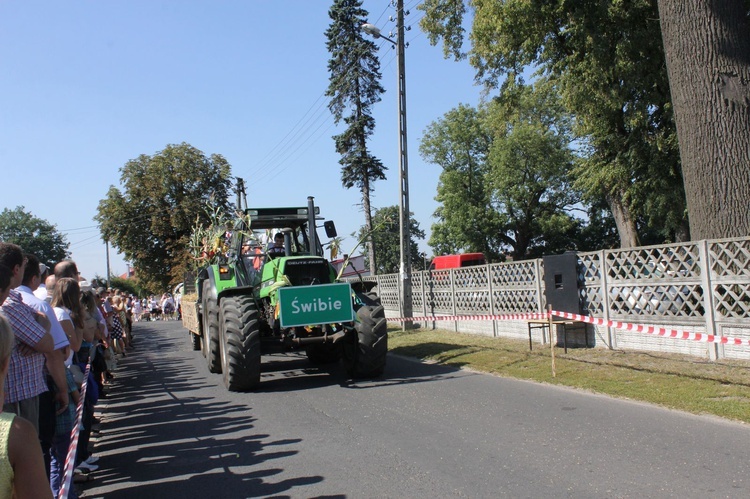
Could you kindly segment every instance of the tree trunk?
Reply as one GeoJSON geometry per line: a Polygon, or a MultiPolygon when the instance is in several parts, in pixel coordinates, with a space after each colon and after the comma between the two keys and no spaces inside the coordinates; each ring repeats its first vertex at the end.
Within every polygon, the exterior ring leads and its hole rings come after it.
{"type": "Polygon", "coordinates": [[[365,217],[365,231],[368,236],[367,244],[368,258],[370,266],[370,271],[371,275],[376,275],[376,270],[375,247],[374,238],[372,232],[373,229],[372,214],[370,199],[369,177],[365,174],[363,181],[362,193],[363,209],[365,217]]]}
{"type": "Polygon", "coordinates": [[[623,202],[623,195],[620,191],[605,196],[615,222],[620,238],[620,248],[627,248],[635,247],[639,245],[639,241],[637,233],[635,221],[629,208],[623,202]]]}
{"type": "Polygon", "coordinates": [[[743,0],[658,0],[659,12],[680,151],[691,234],[692,239],[711,239],[750,235],[750,25],[743,0]]]}

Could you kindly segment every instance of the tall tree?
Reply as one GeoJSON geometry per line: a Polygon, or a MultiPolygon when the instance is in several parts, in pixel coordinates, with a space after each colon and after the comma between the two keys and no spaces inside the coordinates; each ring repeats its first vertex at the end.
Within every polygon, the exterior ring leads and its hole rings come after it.
{"type": "Polygon", "coordinates": [[[112,185],[106,196],[99,204],[96,220],[100,223],[103,237],[124,254],[136,269],[136,277],[145,289],[167,290],[170,284],[181,281],[189,261],[189,240],[196,220],[206,225],[210,222],[204,206],[208,202],[228,210],[231,179],[231,167],[221,155],[215,154],[208,157],[201,151],[186,143],[169,145],[152,156],[144,155],[129,161],[120,169],[122,190],[112,185]]]}
{"type": "MultiPolygon", "coordinates": [[[[377,261],[377,267],[370,266],[366,256],[366,266],[370,269],[372,274],[394,273],[399,271],[400,253],[399,208],[395,204],[375,210],[373,217],[374,229],[372,237],[378,250],[377,261]]],[[[409,250],[414,269],[419,270],[422,265],[423,259],[419,251],[417,240],[425,239],[425,232],[419,228],[419,223],[409,214],[410,232],[409,250]]],[[[363,226],[358,233],[360,239],[369,232],[363,226]]]]}
{"type": "Polygon", "coordinates": [[[490,172],[488,157],[492,141],[492,134],[486,122],[486,110],[478,110],[467,105],[460,105],[444,115],[444,117],[428,126],[422,138],[420,153],[424,159],[442,168],[435,200],[441,203],[434,214],[438,221],[432,226],[429,244],[437,255],[464,252],[483,252],[490,261],[498,261],[501,255],[500,248],[502,244],[499,237],[502,224],[497,211],[487,209],[491,204],[491,192],[487,179],[490,172]]]}
{"type": "Polygon", "coordinates": [[[491,88],[521,80],[524,72],[535,68],[555,82],[569,111],[575,115],[575,129],[583,156],[576,170],[576,182],[592,203],[605,196],[616,221],[622,246],[633,246],[639,243],[639,220],[662,230],[664,239],[687,238],[687,220],[674,123],[655,3],[649,0],[613,1],[550,2],[541,0],[467,0],[474,13],[470,37],[472,44],[468,53],[463,50],[464,33],[463,18],[467,12],[465,0],[426,0],[421,7],[426,14],[420,24],[434,44],[443,39],[444,54],[460,59],[467,56],[477,71],[476,79],[491,88]]]}
{"type": "MultiPolygon", "coordinates": [[[[348,189],[356,186],[361,191],[366,231],[371,233],[373,225],[371,198],[375,181],[385,179],[386,167],[367,149],[367,140],[374,132],[375,122],[372,116],[372,106],[381,100],[380,95],[385,91],[380,83],[380,64],[376,55],[377,47],[371,40],[364,38],[361,27],[367,20],[368,12],[362,8],[361,0],[336,0],[328,13],[332,21],[326,32],[327,48],[331,55],[328,65],[330,76],[329,85],[326,94],[330,99],[329,108],[337,125],[342,119],[348,128],[341,134],[334,136],[336,150],[341,156],[339,162],[342,166],[342,185],[348,189]]],[[[368,256],[373,268],[377,268],[376,243],[371,237],[368,241],[368,256]]]]}
{"type": "Polygon", "coordinates": [[[670,83],[674,104],[692,236],[697,239],[734,237],[750,235],[750,90],[750,2],[741,0],[659,0],[658,4],[670,83]]]}
{"type": "Polygon", "coordinates": [[[16,244],[28,253],[33,254],[39,258],[40,262],[51,265],[70,257],[69,246],[65,236],[58,231],[55,226],[44,220],[34,216],[31,212],[27,212],[23,206],[19,206],[12,210],[5,208],[0,215],[0,241],[16,244]]]}
{"type": "Polygon", "coordinates": [[[571,184],[570,171],[574,157],[570,149],[570,119],[564,111],[553,87],[541,81],[533,87],[508,85],[499,97],[477,109],[462,105],[446,114],[442,119],[430,125],[423,138],[420,150],[424,158],[442,167],[436,200],[442,204],[436,211],[437,223],[433,225],[429,244],[437,254],[455,253],[460,251],[483,252],[490,261],[500,261],[507,249],[511,249],[513,258],[520,259],[550,251],[579,248],[583,221],[575,219],[571,214],[581,195],[571,184]]]}
{"type": "Polygon", "coordinates": [[[489,128],[493,131],[493,141],[489,154],[490,171],[488,177],[492,201],[490,205],[498,212],[501,222],[501,241],[511,247],[514,260],[572,248],[572,241],[578,225],[570,213],[580,200],[580,195],[573,187],[570,174],[574,159],[571,149],[570,121],[561,104],[555,88],[541,79],[535,86],[506,86],[501,96],[492,102],[487,118],[489,128]]]}

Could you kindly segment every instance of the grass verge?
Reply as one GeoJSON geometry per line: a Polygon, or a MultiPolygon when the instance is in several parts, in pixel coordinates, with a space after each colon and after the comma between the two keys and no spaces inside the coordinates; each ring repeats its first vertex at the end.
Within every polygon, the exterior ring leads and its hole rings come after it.
{"type": "Polygon", "coordinates": [[[528,341],[504,338],[495,338],[437,330],[404,331],[393,328],[389,333],[389,351],[396,354],[432,361],[444,365],[470,369],[502,376],[566,386],[629,399],[652,403],[697,414],[710,414],[729,419],[750,423],[750,362],[723,359],[719,363],[678,354],[581,348],[571,349],[564,355],[562,348],[555,349],[556,377],[552,377],[550,347],[535,343],[533,352],[528,350],[528,341]]]}

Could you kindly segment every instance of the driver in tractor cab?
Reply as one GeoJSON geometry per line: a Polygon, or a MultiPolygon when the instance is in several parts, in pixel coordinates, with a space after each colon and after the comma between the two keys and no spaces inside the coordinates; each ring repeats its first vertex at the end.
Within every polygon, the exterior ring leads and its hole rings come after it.
{"type": "Polygon", "coordinates": [[[267,252],[270,258],[275,258],[279,256],[283,256],[285,254],[284,243],[284,237],[283,233],[279,232],[275,234],[273,243],[269,243],[267,250],[267,252]]]}

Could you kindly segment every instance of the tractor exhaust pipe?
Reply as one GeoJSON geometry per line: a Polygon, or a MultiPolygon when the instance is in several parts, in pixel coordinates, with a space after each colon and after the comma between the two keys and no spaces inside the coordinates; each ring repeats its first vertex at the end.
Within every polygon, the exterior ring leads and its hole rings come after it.
{"type": "Polygon", "coordinates": [[[315,221],[315,215],[314,196],[308,196],[308,227],[310,250],[309,254],[312,256],[318,255],[318,242],[315,221]]]}

